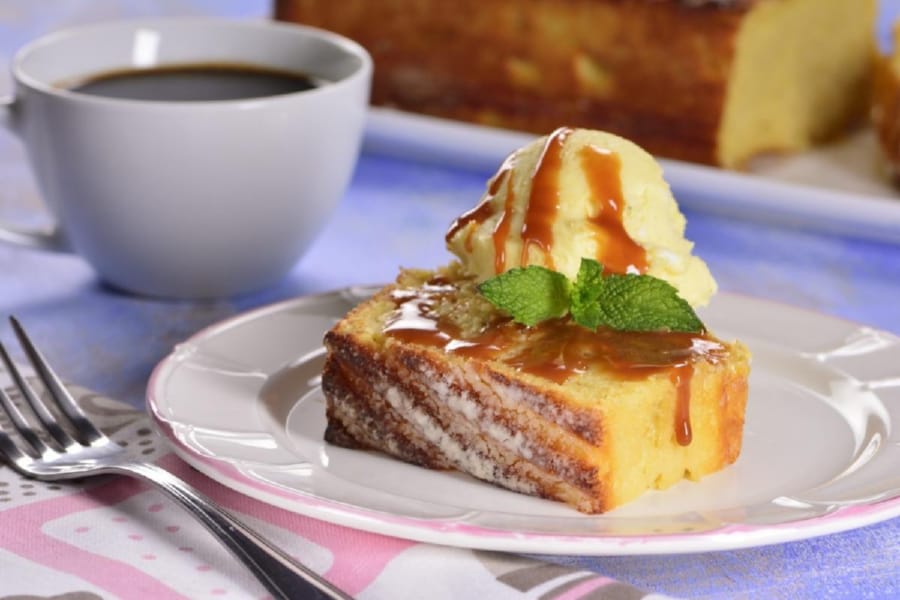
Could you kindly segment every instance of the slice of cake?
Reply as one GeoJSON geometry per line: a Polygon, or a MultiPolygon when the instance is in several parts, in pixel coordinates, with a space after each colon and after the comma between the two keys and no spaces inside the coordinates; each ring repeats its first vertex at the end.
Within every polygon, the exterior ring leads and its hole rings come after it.
{"type": "Polygon", "coordinates": [[[892,33],[893,47],[888,55],[878,55],[875,60],[875,73],[872,98],[872,119],[878,139],[886,175],[900,186],[900,20],[894,26],[892,33]]]}
{"type": "Polygon", "coordinates": [[[424,467],[457,470],[512,490],[563,501],[588,514],[608,511],[651,489],[663,489],[684,478],[695,479],[731,464],[740,453],[750,356],[743,344],[718,340],[700,324],[687,302],[703,304],[716,289],[711,275],[683,237],[684,222],[653,158],[628,141],[601,132],[561,129],[513,154],[490,182],[481,203],[451,225],[447,242],[460,259],[436,271],[403,270],[396,282],[356,308],[326,334],[327,357],[323,378],[328,420],[326,440],[345,447],[376,450],[424,467]],[[690,318],[661,325],[658,316],[682,311],[690,318]]]}
{"type": "Polygon", "coordinates": [[[849,121],[864,118],[871,70],[876,0],[462,0],[447,3],[439,0],[276,0],[275,17],[340,32],[364,44],[377,64],[373,82],[373,103],[400,109],[526,131],[547,132],[561,123],[606,130],[633,140],[656,155],[738,168],[759,152],[800,150],[842,132],[849,121]]]}

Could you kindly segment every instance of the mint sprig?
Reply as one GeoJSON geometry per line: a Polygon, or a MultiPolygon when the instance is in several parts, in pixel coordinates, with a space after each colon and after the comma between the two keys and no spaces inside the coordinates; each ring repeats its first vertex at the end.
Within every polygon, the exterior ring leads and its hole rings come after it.
{"type": "Polygon", "coordinates": [[[538,266],[512,269],[486,281],[479,286],[479,291],[496,307],[511,315],[514,321],[530,326],[544,320],[561,317],[570,314],[576,323],[592,330],[601,326],[624,331],[660,331],[703,332],[704,326],[691,307],[668,282],[649,275],[625,274],[603,275],[603,266],[595,260],[583,258],[575,281],[570,280],[560,273],[538,266]]]}
{"type": "Polygon", "coordinates": [[[507,271],[482,283],[478,290],[496,306],[513,316],[515,321],[531,326],[543,320],[564,316],[569,310],[569,281],[564,275],[541,266],[530,266],[526,268],[518,268],[507,271]]]}

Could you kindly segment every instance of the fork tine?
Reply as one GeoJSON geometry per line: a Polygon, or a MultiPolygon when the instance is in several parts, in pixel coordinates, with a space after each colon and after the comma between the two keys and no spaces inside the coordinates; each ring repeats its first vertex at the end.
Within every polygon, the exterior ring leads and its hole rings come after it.
{"type": "MultiPolygon", "coordinates": [[[[72,424],[83,443],[92,444],[98,441],[106,441],[106,436],[95,427],[91,421],[87,418],[61,380],[31,340],[19,322],[15,317],[10,315],[9,319],[16,335],[30,362],[55,403],[72,424]]],[[[38,400],[51,422],[55,422],[42,403],[38,400]]],[[[39,413],[39,417],[49,429],[49,425],[39,413]]]]}
{"type": "MultiPolygon", "coordinates": [[[[35,432],[29,425],[19,409],[15,405],[6,391],[0,388],[0,406],[8,418],[13,427],[19,434],[30,448],[34,452],[39,456],[44,455],[49,449],[45,443],[39,438],[35,432]]],[[[5,348],[0,343],[0,353],[3,357],[4,363],[9,358],[5,348]]],[[[13,444],[13,450],[17,449],[12,439],[4,434],[10,444],[13,444]]],[[[13,459],[4,448],[4,453],[8,455],[11,461],[13,459]]]]}
{"type": "Polygon", "coordinates": [[[56,419],[49,411],[43,402],[31,386],[24,378],[4,347],[3,346],[0,356],[16,387],[35,415],[50,435],[62,449],[69,449],[76,444],[75,440],[57,423],[56,419]]]}

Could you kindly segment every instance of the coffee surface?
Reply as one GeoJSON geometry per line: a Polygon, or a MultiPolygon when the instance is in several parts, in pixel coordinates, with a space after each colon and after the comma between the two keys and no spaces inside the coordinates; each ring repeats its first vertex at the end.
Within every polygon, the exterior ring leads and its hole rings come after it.
{"type": "Polygon", "coordinates": [[[188,64],[107,72],[86,78],[66,87],[72,91],[85,94],[113,98],[154,101],[215,101],[248,99],[287,94],[306,90],[317,87],[317,83],[307,75],[286,71],[272,70],[249,65],[229,64],[188,64]]]}

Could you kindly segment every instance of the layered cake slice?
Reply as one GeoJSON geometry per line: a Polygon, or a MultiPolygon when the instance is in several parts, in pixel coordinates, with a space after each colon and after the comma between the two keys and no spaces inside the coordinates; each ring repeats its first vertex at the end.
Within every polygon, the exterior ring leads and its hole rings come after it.
{"type": "Polygon", "coordinates": [[[491,181],[481,203],[450,226],[448,245],[460,259],[435,271],[403,270],[396,281],[356,308],[325,335],[328,352],[323,378],[328,420],[326,441],[345,447],[380,451],[422,467],[458,470],[508,489],[562,501],[587,514],[608,511],[651,489],[663,489],[684,478],[696,479],[731,464],[740,454],[750,355],[740,342],[723,342],[707,331],[689,305],[705,303],[715,290],[715,282],[683,236],[684,222],[653,158],[628,141],[601,132],[561,129],[511,155],[491,181]]]}

